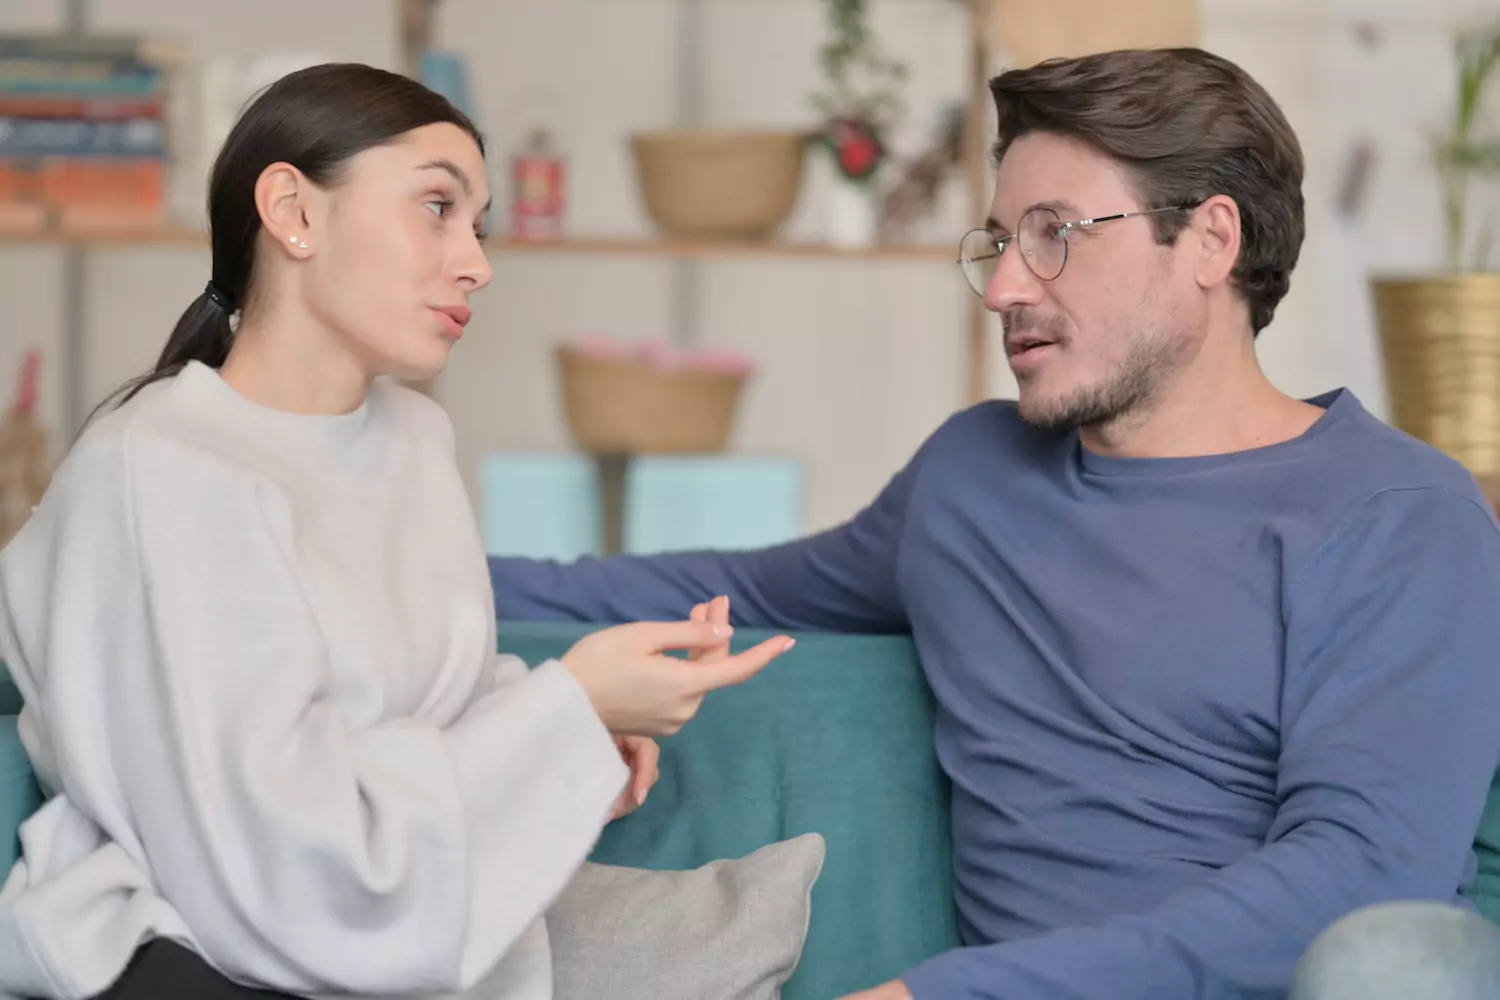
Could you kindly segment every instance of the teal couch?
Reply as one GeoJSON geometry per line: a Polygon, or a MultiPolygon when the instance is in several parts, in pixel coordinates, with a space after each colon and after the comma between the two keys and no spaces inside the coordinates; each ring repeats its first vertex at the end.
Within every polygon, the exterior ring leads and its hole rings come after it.
{"type": "MultiPolygon", "coordinates": [[[[643,808],[606,829],[593,858],[603,863],[679,870],[748,853],[767,844],[814,830],[825,837],[828,859],[813,892],[813,914],[801,963],[783,992],[784,1000],[827,1000],[892,979],[904,970],[959,943],[952,901],[948,787],[933,754],[933,704],[909,638],[798,634],[798,646],[749,683],[709,696],[695,720],[678,735],[664,741],[660,781],[643,808]]],[[[0,683],[0,831],[11,831],[41,800],[15,731],[19,697],[0,683]]],[[[500,646],[534,665],[564,652],[587,626],[501,622],[500,646]]],[[[1500,920],[1500,789],[1495,789],[1476,843],[1481,862],[1477,902],[1491,919],[1500,920]]],[[[7,871],[15,855],[15,837],[0,835],[0,863],[7,871]]],[[[735,646],[752,644],[768,634],[740,629],[735,646]]]]}

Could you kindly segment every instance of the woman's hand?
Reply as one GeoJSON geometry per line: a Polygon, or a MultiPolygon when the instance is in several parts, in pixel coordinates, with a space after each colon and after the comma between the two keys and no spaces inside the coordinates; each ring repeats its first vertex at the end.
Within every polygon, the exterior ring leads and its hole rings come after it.
{"type": "MultiPolygon", "coordinates": [[[[729,611],[730,602],[728,596],[720,596],[706,603],[695,605],[690,615],[690,621],[700,623],[706,623],[727,633],[732,632],[729,611]]],[[[727,637],[718,646],[696,649],[689,656],[694,662],[716,662],[729,656],[730,645],[727,637]]]]}
{"type": "Polygon", "coordinates": [[[641,736],[618,736],[616,742],[622,756],[631,771],[631,779],[626,790],[617,803],[611,820],[616,820],[628,815],[643,805],[651,789],[659,779],[660,746],[653,739],[641,736]]]}
{"type": "MultiPolygon", "coordinates": [[[[708,692],[747,681],[794,644],[789,636],[772,638],[738,654],[728,654],[729,626],[705,621],[641,622],[612,627],[584,637],[565,654],[561,661],[580,683],[606,727],[615,735],[654,736],[675,734],[695,715],[708,692]],[[665,654],[667,650],[689,650],[702,655],[688,660],[665,654]]],[[[727,602],[722,615],[727,621],[727,602]]]]}
{"type": "MultiPolygon", "coordinates": [[[[620,736],[615,739],[624,760],[631,767],[632,776],[628,787],[617,804],[612,819],[623,818],[643,805],[651,789],[659,779],[660,747],[653,739],[640,736],[620,736]]],[[[690,622],[720,627],[729,630],[729,598],[724,596],[695,606],[690,615],[690,622]]],[[[727,639],[718,645],[694,649],[690,654],[690,660],[697,663],[718,662],[730,656],[729,643],[727,639]]]]}

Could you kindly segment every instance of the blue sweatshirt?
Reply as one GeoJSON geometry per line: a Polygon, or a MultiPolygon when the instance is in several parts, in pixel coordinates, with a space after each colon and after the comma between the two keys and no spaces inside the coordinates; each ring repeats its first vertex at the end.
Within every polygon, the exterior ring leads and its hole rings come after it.
{"type": "Polygon", "coordinates": [[[931,437],[872,504],[843,526],[764,552],[629,557],[566,565],[493,559],[497,611],[506,618],[611,621],[682,618],[694,603],[727,592],[737,625],[912,633],[938,703],[936,750],[954,785],[955,890],[965,947],[933,958],[902,977],[918,1000],[1230,1000],[1283,997],[1298,958],[1320,930],[1355,907],[1396,898],[1458,899],[1472,871],[1472,842],[1500,750],[1500,530],[1473,478],[1458,464],[1373,418],[1347,390],[1311,400],[1326,411],[1301,438],[1247,452],[1185,459],[1118,459],[1087,451],[1076,433],[1038,431],[1022,423],[1013,404],[993,401],[956,415],[931,437]]]}

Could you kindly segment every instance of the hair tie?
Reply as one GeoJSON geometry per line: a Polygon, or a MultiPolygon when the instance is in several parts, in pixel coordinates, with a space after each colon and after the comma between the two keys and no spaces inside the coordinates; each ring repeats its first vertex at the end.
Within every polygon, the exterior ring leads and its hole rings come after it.
{"type": "Polygon", "coordinates": [[[224,312],[230,315],[234,313],[235,309],[233,301],[210,281],[205,288],[205,293],[210,300],[224,312]]]}

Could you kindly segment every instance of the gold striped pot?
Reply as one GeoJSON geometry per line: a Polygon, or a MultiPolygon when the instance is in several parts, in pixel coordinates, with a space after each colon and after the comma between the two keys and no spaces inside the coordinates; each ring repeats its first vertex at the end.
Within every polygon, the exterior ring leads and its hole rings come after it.
{"type": "Polygon", "coordinates": [[[1372,281],[1384,369],[1394,425],[1451,455],[1478,477],[1500,476],[1500,273],[1475,272],[1416,279],[1383,278],[1372,281]]]}

